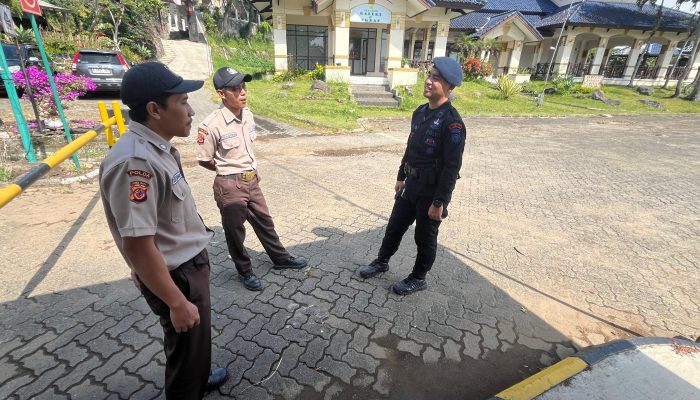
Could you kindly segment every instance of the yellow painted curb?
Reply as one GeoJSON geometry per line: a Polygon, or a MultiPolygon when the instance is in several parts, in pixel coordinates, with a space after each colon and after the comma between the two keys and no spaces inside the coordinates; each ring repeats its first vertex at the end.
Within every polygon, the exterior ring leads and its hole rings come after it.
{"type": "Polygon", "coordinates": [[[515,385],[497,394],[496,398],[504,400],[530,400],[582,371],[588,367],[587,363],[581,359],[576,357],[569,357],[545,369],[515,385]]]}

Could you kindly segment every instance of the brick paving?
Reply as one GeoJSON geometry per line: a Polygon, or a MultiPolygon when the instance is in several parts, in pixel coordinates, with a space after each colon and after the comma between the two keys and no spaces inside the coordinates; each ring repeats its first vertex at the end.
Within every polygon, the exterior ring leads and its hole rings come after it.
{"type": "MultiPolygon", "coordinates": [[[[437,261],[428,278],[429,290],[404,298],[390,293],[391,284],[409,274],[415,254],[411,228],[386,274],[367,281],[358,276],[357,269],[376,255],[390,211],[394,177],[406,136],[407,121],[376,121],[366,132],[341,136],[263,134],[257,144],[263,188],[283,242],[292,252],[311,259],[308,271],[275,271],[251,230],[246,243],[266,290],[252,293],[244,289],[226,252],[225,240],[211,191],[212,174],[187,162],[185,172],[205,222],[217,232],[209,247],[212,260],[213,362],[231,369],[231,381],[206,398],[269,399],[429,399],[485,398],[587,345],[635,335],[696,336],[700,330],[697,269],[700,258],[700,181],[698,116],[527,118],[470,118],[469,144],[448,219],[442,226],[437,261]]],[[[1,210],[0,231],[3,253],[0,287],[0,399],[153,399],[162,397],[164,359],[160,326],[128,279],[128,271],[111,242],[98,197],[98,185],[94,181],[67,186],[33,188],[1,210]]],[[[192,148],[192,138],[180,148],[192,148]]]]}

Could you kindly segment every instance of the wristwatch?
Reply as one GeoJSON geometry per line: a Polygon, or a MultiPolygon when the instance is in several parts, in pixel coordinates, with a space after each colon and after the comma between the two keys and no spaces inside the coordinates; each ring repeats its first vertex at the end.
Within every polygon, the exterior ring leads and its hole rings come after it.
{"type": "Polygon", "coordinates": [[[432,204],[435,208],[439,208],[443,206],[443,202],[439,200],[434,200],[432,204]]]}

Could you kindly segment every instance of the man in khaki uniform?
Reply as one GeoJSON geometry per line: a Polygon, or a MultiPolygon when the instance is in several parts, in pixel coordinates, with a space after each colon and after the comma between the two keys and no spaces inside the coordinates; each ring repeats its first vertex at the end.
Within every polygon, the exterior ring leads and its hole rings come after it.
{"type": "Polygon", "coordinates": [[[255,125],[252,112],[246,107],[247,95],[245,83],[251,81],[252,77],[238,72],[231,68],[224,67],[216,71],[213,78],[214,86],[222,100],[220,108],[210,114],[199,126],[196,149],[197,158],[201,166],[217,173],[213,186],[214,196],[220,211],[229,252],[237,270],[242,278],[245,287],[250,290],[262,290],[262,283],[253,272],[250,258],[244,246],[245,234],[245,220],[249,222],[274,265],[275,269],[291,268],[295,269],[304,268],[308,264],[304,258],[291,256],[280,241],[274,228],[274,224],[264,197],[258,183],[257,163],[252,144],[256,138],[255,125]]]}
{"type": "Polygon", "coordinates": [[[124,75],[121,92],[122,101],[130,107],[129,132],[118,141],[102,163],[99,174],[102,201],[110,230],[119,250],[132,271],[132,278],[154,313],[159,316],[163,328],[166,360],[165,379],[165,394],[167,399],[202,399],[205,392],[223,384],[229,376],[226,369],[218,368],[210,372],[211,342],[209,275],[210,269],[206,247],[212,235],[199,216],[181,166],[179,153],[169,142],[174,137],[185,137],[189,135],[194,112],[188,103],[187,93],[201,88],[203,81],[185,81],[162,64],[153,62],[136,65],[124,75]]]}

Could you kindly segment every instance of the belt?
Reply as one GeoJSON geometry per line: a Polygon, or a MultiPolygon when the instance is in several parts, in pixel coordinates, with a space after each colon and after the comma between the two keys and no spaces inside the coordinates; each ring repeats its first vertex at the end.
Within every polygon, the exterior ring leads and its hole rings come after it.
{"type": "Polygon", "coordinates": [[[257,175],[257,171],[256,170],[253,170],[249,171],[245,171],[242,173],[225,175],[221,175],[222,178],[227,179],[235,179],[240,176],[243,181],[245,182],[249,182],[253,180],[257,175]]]}

